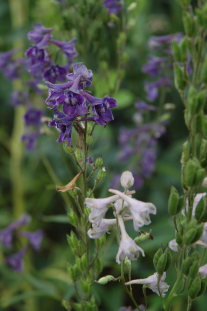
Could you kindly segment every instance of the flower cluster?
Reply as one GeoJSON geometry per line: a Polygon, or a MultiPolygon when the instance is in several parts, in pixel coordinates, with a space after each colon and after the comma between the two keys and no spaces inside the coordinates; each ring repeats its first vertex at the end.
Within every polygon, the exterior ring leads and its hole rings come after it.
{"type": "Polygon", "coordinates": [[[120,160],[124,162],[128,161],[130,166],[130,170],[133,172],[135,180],[134,186],[138,188],[142,186],[144,179],[149,178],[152,174],[155,167],[155,163],[157,155],[157,143],[160,136],[164,134],[165,130],[165,124],[162,122],[152,122],[144,124],[143,121],[143,116],[146,111],[155,111],[157,110],[155,106],[149,105],[141,101],[137,100],[135,104],[138,111],[134,116],[134,120],[136,125],[136,129],[128,129],[122,128],[120,133],[119,140],[121,150],[118,156],[120,160]],[[136,166],[133,164],[136,163],[136,166]]]}
{"type": "Polygon", "coordinates": [[[91,84],[93,76],[92,71],[87,69],[83,63],[76,63],[73,69],[73,73],[67,75],[68,82],[61,84],[53,84],[49,82],[45,82],[49,89],[49,96],[46,100],[46,104],[54,111],[54,118],[49,122],[49,126],[55,126],[60,131],[60,135],[57,141],[61,143],[66,142],[70,145],[73,124],[79,133],[79,134],[84,130],[84,126],[80,121],[86,120],[93,121],[101,125],[105,125],[113,119],[111,109],[117,106],[116,100],[107,95],[102,98],[93,97],[87,89],[91,84]],[[56,108],[62,104],[62,112],[56,108]],[[88,116],[90,113],[90,107],[91,109],[92,116],[88,116]]]}
{"type": "Polygon", "coordinates": [[[30,245],[35,251],[39,251],[41,245],[42,239],[44,234],[42,230],[39,230],[35,232],[21,231],[18,229],[21,227],[29,224],[31,220],[31,219],[30,215],[26,214],[25,213],[22,217],[15,221],[10,224],[9,226],[2,230],[0,230],[0,239],[3,247],[10,249],[14,248],[13,247],[13,242],[14,238],[17,239],[17,238],[22,236],[26,238],[28,240],[28,244],[24,247],[18,252],[14,254],[10,255],[6,257],[6,263],[10,265],[13,269],[14,270],[19,272],[23,272],[23,257],[26,252],[29,248],[30,245]]]}
{"type": "Polygon", "coordinates": [[[113,14],[117,14],[121,11],[122,11],[123,6],[124,2],[123,0],[104,0],[106,1],[102,1],[104,2],[102,3],[104,7],[108,9],[107,13],[108,15],[113,14]]]}
{"type": "Polygon", "coordinates": [[[19,78],[21,76],[22,70],[22,66],[24,66],[24,59],[20,58],[15,58],[12,56],[18,52],[17,48],[9,51],[4,53],[0,53],[0,68],[2,72],[6,78],[12,81],[19,78]]]}
{"type": "Polygon", "coordinates": [[[124,221],[133,220],[134,231],[139,231],[139,228],[145,225],[149,225],[151,223],[149,214],[156,214],[156,207],[151,203],[145,203],[132,198],[129,195],[135,191],[127,192],[127,188],[133,185],[134,178],[130,172],[123,172],[121,179],[121,184],[125,187],[125,192],[123,193],[117,190],[109,189],[109,193],[110,192],[116,195],[103,199],[85,198],[85,204],[91,211],[89,216],[89,220],[92,224],[92,229],[88,230],[88,235],[93,239],[97,239],[101,237],[105,233],[114,228],[117,232],[118,237],[121,235],[121,238],[118,238],[119,243],[119,249],[116,258],[117,263],[121,264],[120,263],[127,257],[132,260],[136,260],[139,255],[140,250],[144,257],[144,252],[134,241],[127,233],[125,228],[124,221]],[[103,219],[107,211],[111,207],[113,207],[116,219],[103,219]],[[118,222],[118,228],[115,227],[118,222]]]}

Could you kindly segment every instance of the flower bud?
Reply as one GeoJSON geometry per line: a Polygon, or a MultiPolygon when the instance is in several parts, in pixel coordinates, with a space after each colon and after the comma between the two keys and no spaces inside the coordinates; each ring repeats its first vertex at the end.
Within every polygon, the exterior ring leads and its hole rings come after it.
{"type": "Polygon", "coordinates": [[[199,264],[198,261],[194,261],[189,270],[189,277],[193,279],[197,276],[199,268],[199,264]]]}
{"type": "Polygon", "coordinates": [[[103,165],[103,161],[102,156],[99,155],[95,162],[95,167],[98,168],[102,166],[103,165]]]}
{"type": "Polygon", "coordinates": [[[202,138],[201,139],[200,144],[198,144],[198,147],[200,147],[199,152],[199,158],[200,160],[206,157],[207,145],[207,140],[202,138]]]}
{"type": "Polygon", "coordinates": [[[163,252],[162,248],[159,248],[155,254],[153,259],[153,263],[156,270],[157,268],[158,261],[161,256],[163,253],[163,252]]]}
{"type": "Polygon", "coordinates": [[[175,83],[175,87],[179,90],[181,89],[182,90],[184,89],[186,85],[186,81],[184,81],[184,73],[182,67],[181,69],[177,63],[175,63],[174,66],[174,73],[175,83]]]}
{"type": "Polygon", "coordinates": [[[82,311],[82,303],[73,303],[73,308],[74,306],[75,311],[82,311]]]}
{"type": "Polygon", "coordinates": [[[186,34],[190,37],[194,37],[195,35],[195,28],[194,21],[192,19],[191,15],[187,12],[183,12],[183,23],[185,31],[186,34]]]}
{"type": "Polygon", "coordinates": [[[78,267],[76,263],[74,266],[72,266],[69,264],[68,263],[67,270],[68,274],[71,280],[74,281],[77,279],[78,275],[78,267]]]}
{"type": "Polygon", "coordinates": [[[198,225],[196,229],[196,233],[194,237],[191,242],[192,243],[194,243],[198,241],[201,237],[203,233],[203,226],[205,225],[201,224],[199,225],[198,225]]]}
{"type": "Polygon", "coordinates": [[[197,96],[197,104],[196,113],[199,113],[203,108],[205,104],[206,100],[207,92],[206,90],[202,90],[197,96]]]}
{"type": "Polygon", "coordinates": [[[196,20],[199,26],[202,27],[204,26],[203,13],[200,9],[196,8],[195,11],[196,16],[196,20]]]}
{"type": "Polygon", "coordinates": [[[86,271],[88,267],[88,263],[86,253],[81,257],[81,269],[82,271],[86,271]]]}
{"type": "Polygon", "coordinates": [[[196,229],[191,229],[189,230],[184,234],[183,241],[185,245],[190,245],[192,242],[196,234],[196,229]]]}
{"type": "Polygon", "coordinates": [[[174,56],[176,61],[181,62],[181,54],[179,45],[174,39],[172,46],[174,56]]]}
{"type": "Polygon", "coordinates": [[[87,134],[90,134],[92,130],[92,125],[89,121],[87,124],[87,134]]]}
{"type": "Polygon", "coordinates": [[[181,196],[180,195],[178,204],[177,209],[177,213],[179,213],[183,208],[185,203],[184,196],[181,196]]]}
{"type": "Polygon", "coordinates": [[[202,66],[201,71],[201,81],[206,84],[207,84],[207,58],[206,58],[202,66]]]}
{"type": "Polygon", "coordinates": [[[137,4],[136,2],[133,2],[128,6],[127,11],[130,12],[134,10],[136,8],[137,4]]]}
{"type": "Polygon", "coordinates": [[[74,149],[71,145],[69,146],[66,145],[69,143],[65,142],[63,144],[63,148],[66,153],[70,154],[74,153],[74,149]]]}
{"type": "Polygon", "coordinates": [[[201,278],[201,288],[197,295],[197,297],[201,296],[205,291],[207,286],[207,278],[203,278],[202,280],[201,278]]]}
{"type": "Polygon", "coordinates": [[[201,198],[196,207],[195,212],[195,217],[198,222],[207,222],[207,196],[205,196],[201,198]]]}
{"type": "Polygon", "coordinates": [[[197,296],[201,288],[201,281],[199,277],[197,276],[193,281],[188,292],[188,294],[191,299],[195,299],[197,296]]]}
{"type": "Polygon", "coordinates": [[[134,182],[134,178],[131,172],[130,171],[126,171],[122,173],[120,180],[120,182],[123,188],[127,189],[133,186],[134,182]]]}
{"type": "Polygon", "coordinates": [[[188,258],[183,261],[181,269],[183,273],[187,276],[188,276],[191,265],[192,267],[193,261],[191,257],[188,258]]]}
{"type": "Polygon", "coordinates": [[[188,109],[192,117],[196,112],[197,104],[196,96],[197,92],[195,88],[192,85],[189,89],[189,94],[187,99],[188,109]]]}
{"type": "Polygon", "coordinates": [[[67,214],[68,220],[71,225],[76,226],[78,222],[78,218],[74,211],[72,209],[69,214],[68,212],[67,214]]]}
{"type": "Polygon", "coordinates": [[[94,261],[94,266],[97,273],[100,274],[103,268],[103,266],[102,262],[100,258],[96,258],[95,263],[94,261]]]}
{"type": "Polygon", "coordinates": [[[195,260],[199,260],[200,258],[199,253],[196,251],[195,250],[191,256],[192,259],[195,260]]]}
{"type": "Polygon", "coordinates": [[[197,170],[195,175],[194,186],[196,186],[200,184],[200,182],[201,184],[203,180],[206,174],[206,173],[205,169],[202,168],[197,170]]]}
{"type": "Polygon", "coordinates": [[[165,250],[165,254],[167,254],[167,260],[165,268],[164,272],[165,271],[167,271],[170,267],[172,263],[172,257],[171,252],[169,248],[169,247],[165,250]]]}
{"type": "Polygon", "coordinates": [[[163,253],[158,260],[157,267],[157,269],[156,269],[158,273],[158,274],[162,275],[164,273],[167,262],[167,257],[168,257],[166,253],[163,253]]]}
{"type": "Polygon", "coordinates": [[[105,234],[100,238],[99,239],[95,239],[95,243],[97,248],[100,249],[102,248],[104,244],[106,239],[105,234]]]}
{"type": "Polygon", "coordinates": [[[194,218],[190,220],[190,221],[187,225],[185,231],[187,231],[191,229],[194,229],[196,227],[197,223],[196,219],[194,218]]]}
{"type": "Polygon", "coordinates": [[[100,181],[104,179],[106,175],[106,168],[104,167],[102,167],[99,171],[97,175],[97,180],[100,181]]]}
{"type": "Polygon", "coordinates": [[[87,282],[81,281],[81,287],[83,291],[84,294],[89,295],[91,293],[92,289],[92,285],[87,284],[87,282]]]}
{"type": "Polygon", "coordinates": [[[186,141],[183,145],[183,150],[182,154],[181,163],[184,164],[186,163],[189,157],[190,150],[190,146],[189,141],[186,141]]]}
{"type": "Polygon", "coordinates": [[[190,128],[190,121],[191,117],[189,112],[187,111],[189,110],[185,110],[184,115],[184,117],[185,123],[188,129],[190,128]]]}
{"type": "Polygon", "coordinates": [[[75,151],[76,157],[78,162],[82,162],[83,160],[83,155],[81,149],[78,147],[77,146],[75,151]]]}
{"type": "Polygon", "coordinates": [[[72,310],[71,309],[69,302],[65,300],[62,300],[62,306],[68,311],[72,310]]]}
{"type": "Polygon", "coordinates": [[[115,279],[112,275],[109,275],[105,276],[101,278],[97,281],[96,282],[102,285],[108,284],[107,283],[112,281],[116,281],[116,277],[115,279]]]}
{"type": "Polygon", "coordinates": [[[180,45],[180,52],[181,62],[185,62],[187,58],[187,37],[185,37],[181,40],[180,45]]]}
{"type": "Polygon", "coordinates": [[[196,133],[199,133],[203,131],[204,123],[204,115],[202,110],[198,115],[196,121],[196,133]]]}
{"type": "Polygon", "coordinates": [[[175,187],[171,186],[170,197],[169,195],[168,206],[168,211],[171,216],[175,216],[177,213],[177,209],[179,200],[179,196],[178,192],[175,187]]]}
{"type": "Polygon", "coordinates": [[[199,167],[199,163],[197,159],[195,158],[191,159],[189,159],[186,165],[185,170],[184,176],[184,180],[187,186],[191,187],[194,186],[195,174],[196,171],[199,167]]]}
{"type": "Polygon", "coordinates": [[[87,145],[89,145],[93,143],[93,139],[92,136],[88,136],[86,140],[87,145]]]}
{"type": "Polygon", "coordinates": [[[178,245],[182,245],[182,237],[180,233],[178,231],[176,234],[176,242],[178,245]]]}

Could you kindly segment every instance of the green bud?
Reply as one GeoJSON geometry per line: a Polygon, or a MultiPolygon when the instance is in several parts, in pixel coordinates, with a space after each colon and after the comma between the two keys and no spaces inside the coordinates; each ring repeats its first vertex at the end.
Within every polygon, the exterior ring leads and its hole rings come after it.
{"type": "Polygon", "coordinates": [[[102,260],[100,258],[96,258],[95,263],[94,261],[94,266],[96,271],[98,275],[100,274],[103,268],[102,260]]]}
{"type": "Polygon", "coordinates": [[[184,81],[184,73],[182,67],[181,69],[177,63],[175,63],[174,66],[175,87],[179,90],[181,89],[182,90],[184,89],[186,85],[186,81],[184,81]]]}
{"type": "Polygon", "coordinates": [[[92,129],[92,125],[89,121],[87,124],[87,134],[91,133],[92,129]]]}
{"type": "Polygon", "coordinates": [[[160,247],[155,254],[153,259],[153,263],[156,270],[157,270],[157,266],[159,258],[160,258],[163,253],[163,251],[161,247],[160,247]]]}
{"type": "Polygon", "coordinates": [[[197,225],[197,222],[195,218],[193,218],[193,220],[192,218],[188,224],[187,224],[185,232],[186,231],[187,231],[191,229],[195,229],[197,225]]]}
{"type": "Polygon", "coordinates": [[[178,245],[182,245],[182,237],[180,233],[178,231],[176,234],[176,242],[178,245]]]}
{"type": "Polygon", "coordinates": [[[82,271],[86,271],[86,270],[88,267],[88,263],[86,253],[81,257],[81,263],[82,271]]]}
{"type": "Polygon", "coordinates": [[[78,246],[78,240],[76,235],[72,230],[71,232],[71,239],[74,247],[77,248],[78,246]]]}
{"type": "Polygon", "coordinates": [[[68,220],[71,225],[76,226],[78,222],[78,218],[76,214],[72,209],[69,214],[68,212],[67,214],[68,220]]]}
{"type": "Polygon", "coordinates": [[[196,207],[195,212],[195,218],[196,218],[198,222],[207,222],[207,196],[205,196],[201,198],[196,207]]]}
{"type": "Polygon", "coordinates": [[[37,85],[38,89],[43,90],[44,92],[44,90],[48,91],[48,87],[46,85],[42,84],[37,84],[36,87],[37,85]]]}
{"type": "Polygon", "coordinates": [[[197,231],[195,230],[197,229],[191,229],[189,230],[184,234],[183,241],[185,245],[190,245],[192,242],[195,236],[197,231]]]}
{"type": "Polygon", "coordinates": [[[200,144],[197,145],[200,146],[199,154],[199,158],[200,160],[206,157],[207,149],[207,140],[202,138],[200,144]]]}
{"type": "Polygon", "coordinates": [[[100,249],[102,248],[104,244],[106,239],[105,234],[100,238],[99,239],[95,239],[95,243],[97,248],[100,249]]]}
{"type": "Polygon", "coordinates": [[[203,15],[202,11],[200,9],[196,8],[195,11],[196,16],[196,20],[199,26],[202,27],[204,26],[203,15]]]}
{"type": "Polygon", "coordinates": [[[178,204],[177,209],[177,213],[179,213],[183,208],[185,203],[184,196],[181,196],[180,195],[178,204]]]}
{"type": "Polygon", "coordinates": [[[78,147],[77,146],[75,151],[76,157],[78,162],[82,162],[83,160],[83,155],[81,149],[78,147]]]}
{"type": "Polygon", "coordinates": [[[65,235],[67,236],[67,240],[70,247],[73,253],[74,253],[75,250],[74,247],[71,237],[69,235],[65,235]]]}
{"type": "Polygon", "coordinates": [[[93,143],[93,139],[92,136],[88,136],[86,140],[87,145],[89,145],[93,143]]]}
{"type": "Polygon", "coordinates": [[[84,245],[82,240],[80,240],[79,239],[78,244],[79,253],[82,254],[84,253],[84,245]]]}
{"type": "Polygon", "coordinates": [[[77,255],[75,259],[76,263],[76,264],[79,270],[82,271],[82,270],[81,267],[82,269],[81,265],[81,261],[79,257],[77,255]]]}
{"type": "Polygon", "coordinates": [[[178,192],[175,187],[171,186],[170,197],[169,195],[168,206],[168,211],[171,216],[175,216],[177,213],[177,209],[179,200],[179,196],[178,192]]]}
{"type": "Polygon", "coordinates": [[[67,271],[69,276],[72,281],[75,281],[77,279],[78,275],[78,267],[76,263],[74,266],[71,266],[68,262],[67,271]]]}
{"type": "Polygon", "coordinates": [[[120,49],[125,42],[126,40],[126,33],[125,32],[121,32],[119,35],[118,39],[117,40],[117,48],[120,49]]]}
{"type": "Polygon", "coordinates": [[[201,81],[206,84],[207,84],[207,56],[202,66],[201,71],[201,81]]]}
{"type": "Polygon", "coordinates": [[[187,58],[187,37],[185,37],[181,40],[180,45],[180,52],[181,62],[185,62],[187,58]]]}
{"type": "Polygon", "coordinates": [[[165,250],[165,254],[167,254],[167,260],[165,268],[164,272],[165,271],[167,271],[170,267],[172,263],[172,257],[171,252],[169,248],[169,247],[165,250]]]}
{"type": "Polygon", "coordinates": [[[189,159],[186,165],[185,169],[184,180],[187,186],[191,187],[194,186],[195,175],[196,171],[199,167],[199,163],[197,159],[195,158],[191,159],[189,159]]]}
{"type": "Polygon", "coordinates": [[[196,124],[196,133],[198,133],[203,132],[204,122],[204,115],[202,110],[198,115],[197,117],[196,124]]]}
{"type": "Polygon", "coordinates": [[[201,281],[199,277],[197,276],[193,281],[190,287],[188,294],[191,299],[195,299],[196,298],[198,294],[201,289],[201,281]]]}
{"type": "Polygon", "coordinates": [[[194,237],[191,242],[192,243],[194,243],[198,241],[199,240],[203,233],[203,226],[205,225],[201,224],[199,225],[198,225],[196,229],[196,233],[194,237]]]}
{"type": "Polygon", "coordinates": [[[206,100],[207,92],[206,90],[202,90],[197,96],[197,106],[196,113],[199,113],[204,107],[206,100]]]}
{"type": "Polygon", "coordinates": [[[205,177],[206,173],[205,169],[201,169],[203,168],[199,169],[196,171],[195,179],[194,183],[194,187],[195,186],[199,185],[201,182],[202,184],[202,182],[205,177]]]}
{"type": "Polygon", "coordinates": [[[202,280],[201,278],[201,288],[197,295],[197,297],[201,296],[205,291],[207,286],[207,278],[203,278],[202,280]]]}
{"type": "Polygon", "coordinates": [[[199,268],[199,264],[198,261],[194,261],[190,268],[189,273],[189,277],[193,279],[197,276],[199,268]]]}
{"type": "Polygon", "coordinates": [[[195,28],[194,21],[192,19],[191,15],[187,12],[183,12],[183,23],[185,31],[186,34],[190,37],[194,37],[195,35],[195,28]]]}
{"type": "Polygon", "coordinates": [[[127,11],[130,12],[134,10],[136,8],[137,4],[136,2],[132,2],[127,8],[127,11]]]}
{"type": "Polygon", "coordinates": [[[187,276],[188,276],[191,265],[192,267],[193,262],[192,258],[188,257],[190,258],[185,259],[183,263],[182,262],[182,266],[181,269],[183,273],[187,276]]]}
{"type": "Polygon", "coordinates": [[[82,304],[80,303],[73,303],[73,308],[74,306],[75,311],[82,311],[82,304]]]}
{"type": "Polygon", "coordinates": [[[102,285],[108,284],[106,283],[113,281],[114,281],[118,280],[111,275],[106,275],[108,276],[105,276],[101,278],[97,281],[96,282],[102,285]]]}
{"type": "Polygon", "coordinates": [[[176,41],[173,41],[172,47],[174,56],[176,61],[181,62],[181,53],[179,45],[176,41]]]}
{"type": "Polygon", "coordinates": [[[163,253],[158,260],[157,267],[157,269],[156,269],[158,273],[158,274],[162,275],[165,270],[166,265],[167,263],[167,259],[168,257],[166,253],[163,253]]]}
{"type": "Polygon", "coordinates": [[[62,306],[68,311],[72,310],[71,309],[69,302],[65,300],[62,300],[62,306]]]}
{"type": "Polygon", "coordinates": [[[187,111],[189,110],[185,110],[184,113],[184,117],[185,123],[188,129],[190,128],[190,121],[191,117],[189,112],[187,111]]]}
{"type": "Polygon", "coordinates": [[[100,181],[104,179],[106,175],[106,168],[104,167],[102,167],[99,171],[97,175],[97,180],[100,181]]]}
{"type": "Polygon", "coordinates": [[[66,153],[71,154],[74,152],[74,148],[70,145],[71,146],[66,146],[69,144],[66,142],[63,143],[63,148],[66,153]]]}
{"type": "Polygon", "coordinates": [[[194,251],[192,255],[191,254],[191,258],[194,260],[192,261],[196,260],[195,261],[200,259],[199,253],[196,251],[194,251]]]}
{"type": "Polygon", "coordinates": [[[186,141],[183,145],[183,150],[182,154],[181,163],[184,164],[186,163],[189,157],[190,150],[190,146],[189,141],[186,141]]]}
{"type": "Polygon", "coordinates": [[[98,168],[102,166],[103,165],[103,161],[102,156],[99,155],[95,162],[95,167],[98,168]]]}
{"type": "Polygon", "coordinates": [[[189,94],[187,99],[188,109],[191,115],[194,115],[196,113],[197,105],[196,94],[197,94],[196,90],[192,85],[189,89],[189,94]]]}

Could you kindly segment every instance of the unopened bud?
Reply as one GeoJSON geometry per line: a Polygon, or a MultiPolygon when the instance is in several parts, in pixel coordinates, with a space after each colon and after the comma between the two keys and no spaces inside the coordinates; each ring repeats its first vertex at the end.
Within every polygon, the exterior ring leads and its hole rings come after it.
{"type": "Polygon", "coordinates": [[[206,84],[207,84],[207,58],[206,58],[202,66],[201,71],[201,81],[206,84]]]}
{"type": "Polygon", "coordinates": [[[197,96],[197,106],[196,113],[199,113],[203,108],[205,104],[207,95],[207,91],[206,90],[202,90],[197,96]]]}
{"type": "Polygon", "coordinates": [[[189,230],[184,234],[183,241],[185,245],[190,245],[192,242],[196,234],[196,229],[191,229],[189,230]]]}
{"type": "Polygon", "coordinates": [[[71,210],[70,213],[67,213],[68,220],[71,225],[76,226],[78,222],[78,220],[77,216],[73,210],[71,210]]]}
{"type": "Polygon", "coordinates": [[[195,174],[196,171],[199,167],[199,163],[197,159],[195,158],[191,159],[189,159],[186,165],[185,169],[185,173],[184,180],[187,186],[191,187],[194,186],[195,174]]]}
{"type": "Polygon", "coordinates": [[[87,145],[89,145],[93,143],[93,139],[92,136],[88,136],[86,140],[87,145]]]}
{"type": "Polygon", "coordinates": [[[182,67],[181,69],[177,63],[175,63],[174,66],[175,87],[179,90],[181,89],[182,90],[184,89],[186,85],[186,81],[184,81],[184,73],[182,67]]]}
{"type": "Polygon", "coordinates": [[[158,274],[162,275],[164,273],[167,261],[167,254],[165,253],[163,253],[158,260],[157,267],[157,269],[156,269],[158,273],[158,274]]]}
{"type": "Polygon", "coordinates": [[[192,259],[195,260],[199,260],[200,258],[199,253],[197,251],[193,252],[193,254],[191,256],[192,259]]]}
{"type": "Polygon", "coordinates": [[[97,175],[97,180],[100,181],[104,179],[106,175],[106,168],[104,167],[102,167],[99,171],[97,175]]]}
{"type": "Polygon", "coordinates": [[[102,285],[108,284],[106,283],[113,281],[114,281],[118,280],[111,275],[106,275],[108,276],[105,276],[101,278],[97,281],[96,282],[102,285]]]}
{"type": "Polygon", "coordinates": [[[195,28],[194,21],[192,19],[191,15],[187,12],[183,12],[183,23],[185,31],[186,34],[190,37],[194,37],[195,35],[195,28]]]}
{"type": "Polygon", "coordinates": [[[175,216],[177,213],[177,209],[179,200],[179,196],[178,192],[175,187],[171,186],[170,197],[169,195],[168,206],[168,211],[171,216],[175,216]]]}
{"type": "Polygon", "coordinates": [[[82,303],[73,303],[73,308],[74,306],[75,311],[82,311],[82,303]]]}
{"type": "Polygon", "coordinates": [[[201,169],[203,168],[199,169],[196,171],[195,179],[194,183],[194,187],[195,186],[199,185],[203,180],[206,174],[206,173],[205,169],[201,169]]]}
{"type": "Polygon", "coordinates": [[[197,296],[201,288],[201,281],[198,275],[193,281],[189,289],[189,290],[188,294],[191,299],[195,299],[197,296]]]}
{"type": "Polygon", "coordinates": [[[181,40],[180,45],[180,52],[181,62],[185,62],[187,58],[187,37],[185,37],[181,40]]]}
{"type": "Polygon", "coordinates": [[[83,160],[83,155],[81,149],[78,147],[76,147],[76,152],[75,150],[76,157],[78,162],[82,162],[83,160]]]}
{"type": "Polygon", "coordinates": [[[95,167],[98,168],[102,166],[103,165],[103,161],[102,156],[99,155],[95,162],[95,167]]]}
{"type": "Polygon", "coordinates": [[[197,276],[199,268],[199,264],[198,261],[194,261],[190,268],[189,273],[189,277],[193,279],[197,276]]]}
{"type": "Polygon", "coordinates": [[[182,266],[181,268],[183,273],[187,276],[188,276],[191,265],[192,267],[193,262],[192,258],[188,257],[190,258],[185,259],[183,263],[182,262],[182,266]]]}
{"type": "Polygon", "coordinates": [[[169,248],[169,247],[165,250],[165,254],[167,254],[167,258],[166,265],[164,271],[167,271],[170,267],[172,263],[172,257],[171,252],[169,248]]]}
{"type": "Polygon", "coordinates": [[[99,239],[95,239],[95,243],[97,248],[100,249],[102,248],[104,244],[106,239],[105,234],[100,238],[99,239]]]}
{"type": "Polygon", "coordinates": [[[86,271],[86,270],[88,267],[88,263],[86,253],[81,257],[81,265],[82,271],[86,271]]]}
{"type": "Polygon", "coordinates": [[[137,4],[136,2],[133,2],[128,6],[127,11],[130,12],[134,10],[136,8],[137,4]]]}
{"type": "Polygon", "coordinates": [[[92,125],[89,121],[87,124],[87,133],[91,133],[92,129],[92,125]]]}
{"type": "Polygon", "coordinates": [[[153,263],[156,270],[157,270],[157,266],[159,258],[160,258],[163,253],[163,252],[162,248],[159,248],[155,254],[153,258],[153,263]]]}
{"type": "Polygon", "coordinates": [[[134,182],[134,178],[131,172],[130,171],[126,171],[122,173],[120,180],[120,182],[123,188],[127,189],[133,186],[134,182]]]}
{"type": "Polygon", "coordinates": [[[177,41],[173,41],[172,47],[174,56],[176,61],[181,62],[181,54],[179,44],[178,45],[177,41]]]}
{"type": "Polygon", "coordinates": [[[196,207],[195,212],[195,217],[198,222],[207,222],[207,196],[205,196],[201,198],[196,207]]]}
{"type": "Polygon", "coordinates": [[[102,260],[100,258],[96,258],[95,263],[94,261],[94,266],[97,273],[100,274],[103,268],[102,260]]]}
{"type": "Polygon", "coordinates": [[[192,243],[196,243],[201,237],[203,233],[203,229],[204,225],[202,224],[201,224],[197,226],[196,229],[196,233],[194,237],[191,242],[192,243]]]}
{"type": "Polygon", "coordinates": [[[191,116],[195,114],[196,113],[197,103],[196,96],[197,92],[195,88],[192,85],[189,89],[189,92],[187,100],[188,107],[189,113],[190,111],[191,116]]]}
{"type": "Polygon", "coordinates": [[[205,291],[207,286],[207,278],[203,278],[202,280],[201,278],[201,288],[197,295],[197,297],[201,296],[205,291]]]}
{"type": "Polygon", "coordinates": [[[180,233],[178,231],[176,234],[176,242],[178,245],[182,245],[182,237],[180,233]]]}
{"type": "Polygon", "coordinates": [[[184,164],[186,163],[189,157],[190,150],[190,146],[189,141],[186,141],[183,145],[183,150],[182,154],[181,163],[184,164]]]}
{"type": "Polygon", "coordinates": [[[69,144],[66,142],[63,143],[63,148],[66,153],[71,154],[75,151],[74,150],[72,146],[70,145],[71,146],[66,146],[69,144]]]}

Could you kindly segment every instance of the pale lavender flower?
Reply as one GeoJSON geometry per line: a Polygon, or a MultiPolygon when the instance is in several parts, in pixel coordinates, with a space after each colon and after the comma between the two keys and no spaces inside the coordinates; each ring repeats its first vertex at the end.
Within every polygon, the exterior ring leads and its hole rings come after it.
{"type": "Polygon", "coordinates": [[[139,231],[139,227],[150,224],[151,222],[149,215],[150,214],[156,214],[156,207],[151,203],[145,203],[141,201],[131,198],[123,193],[117,190],[111,189],[108,191],[118,195],[121,198],[129,204],[129,210],[133,218],[133,224],[135,231],[139,231]]]}
{"type": "Polygon", "coordinates": [[[100,238],[113,227],[116,223],[116,219],[102,219],[100,223],[98,225],[95,223],[92,224],[92,230],[91,228],[88,232],[89,237],[92,239],[98,239],[100,238]]]}
{"type": "Polygon", "coordinates": [[[150,49],[155,50],[162,48],[165,45],[171,45],[174,40],[178,42],[179,43],[183,37],[184,36],[180,33],[177,33],[168,35],[160,36],[154,36],[150,37],[149,42],[148,40],[148,44],[150,48],[150,49]]]}
{"type": "Polygon", "coordinates": [[[30,244],[34,250],[39,251],[40,247],[41,247],[42,239],[44,235],[44,232],[41,230],[37,230],[39,231],[33,232],[19,231],[18,234],[27,238],[28,239],[30,244]]]}
{"type": "Polygon", "coordinates": [[[23,105],[28,105],[29,103],[29,95],[27,91],[14,90],[12,94],[10,99],[13,106],[16,107],[23,105]]]}
{"type": "Polygon", "coordinates": [[[122,0],[107,0],[103,1],[103,6],[108,9],[107,13],[108,15],[113,14],[118,14],[121,10],[122,12],[124,1],[122,0]]]}
{"type": "Polygon", "coordinates": [[[30,151],[34,150],[37,142],[37,140],[40,135],[41,134],[39,130],[38,131],[31,133],[27,133],[23,135],[21,139],[26,145],[27,150],[30,151]]]}
{"type": "Polygon", "coordinates": [[[71,62],[73,58],[77,56],[78,54],[75,48],[75,44],[77,40],[77,38],[76,38],[72,39],[73,40],[67,42],[63,42],[55,40],[50,40],[50,42],[58,46],[67,57],[69,62],[71,62]]]}
{"type": "Polygon", "coordinates": [[[27,36],[30,41],[34,41],[36,44],[40,42],[43,39],[44,35],[49,34],[50,34],[50,37],[48,38],[51,38],[51,33],[53,29],[52,28],[48,28],[44,27],[41,23],[36,23],[34,27],[34,30],[30,31],[27,36]]]}
{"type": "Polygon", "coordinates": [[[115,195],[110,197],[101,199],[90,198],[86,198],[84,203],[87,207],[91,209],[91,212],[89,216],[89,221],[92,223],[96,223],[94,224],[99,225],[104,216],[108,209],[110,204],[118,199],[120,197],[117,195],[115,195]]]}
{"type": "Polygon", "coordinates": [[[26,252],[28,249],[27,245],[26,247],[23,248],[17,253],[6,257],[6,263],[12,267],[14,271],[19,271],[17,272],[23,273],[23,257],[26,252]]]}
{"type": "Polygon", "coordinates": [[[207,277],[207,264],[204,265],[200,267],[198,272],[200,277],[202,278],[200,279],[207,277]]]}
{"type": "Polygon", "coordinates": [[[116,261],[119,265],[127,256],[130,260],[135,260],[137,259],[139,255],[139,251],[141,251],[143,257],[144,256],[145,256],[143,249],[142,249],[138,246],[136,244],[133,240],[127,233],[125,229],[124,223],[122,218],[121,215],[117,214],[119,225],[121,232],[121,239],[118,252],[116,256],[116,261]]]}
{"type": "MultiPolygon", "coordinates": [[[[125,285],[140,284],[147,285],[145,286],[149,288],[158,295],[160,295],[158,288],[158,275],[159,274],[155,273],[154,274],[145,279],[139,279],[133,280],[129,282],[126,282],[125,285]]],[[[164,297],[166,292],[168,291],[169,285],[167,285],[164,281],[166,277],[166,273],[165,271],[161,279],[159,284],[160,288],[160,290],[162,297],[164,297]]]]}

